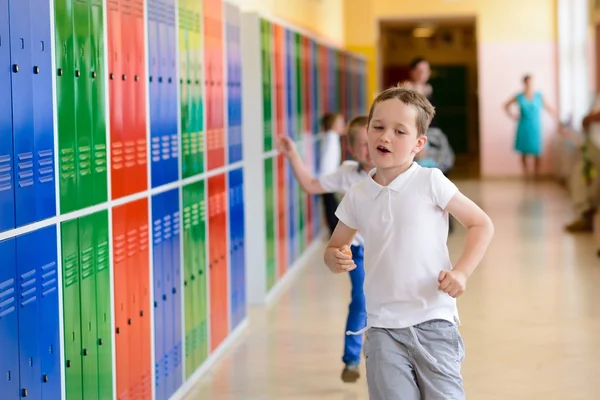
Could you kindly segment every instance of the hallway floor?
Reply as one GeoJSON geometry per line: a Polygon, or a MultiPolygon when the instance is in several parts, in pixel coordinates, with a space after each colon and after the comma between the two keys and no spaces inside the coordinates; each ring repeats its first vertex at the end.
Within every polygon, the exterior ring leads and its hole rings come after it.
{"type": "MultiPolygon", "coordinates": [[[[552,183],[527,184],[516,182],[458,182],[460,189],[484,208],[495,222],[496,235],[486,258],[469,282],[466,293],[458,300],[466,351],[463,373],[468,398],[476,400],[591,400],[599,398],[600,388],[600,259],[596,258],[591,235],[572,236],[563,232],[562,227],[571,217],[572,213],[565,190],[552,183]]],[[[333,399],[338,400],[368,399],[364,372],[357,384],[343,384],[340,379],[344,326],[350,287],[348,276],[331,274],[322,263],[322,252],[320,248],[313,261],[269,308],[250,309],[250,327],[189,393],[188,399],[241,400],[333,399]]],[[[453,260],[458,257],[464,238],[464,229],[460,226],[448,240],[453,260]]]]}

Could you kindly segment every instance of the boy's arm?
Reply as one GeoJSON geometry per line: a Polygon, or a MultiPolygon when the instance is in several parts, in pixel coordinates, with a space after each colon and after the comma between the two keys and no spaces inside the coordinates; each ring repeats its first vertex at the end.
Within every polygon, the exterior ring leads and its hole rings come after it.
{"type": "Polygon", "coordinates": [[[309,194],[315,195],[320,194],[327,193],[317,178],[314,178],[302,160],[298,152],[294,152],[287,157],[291,165],[294,174],[300,185],[305,192],[309,194]]]}
{"type": "Polygon", "coordinates": [[[470,277],[483,258],[494,233],[494,227],[492,222],[488,215],[478,206],[471,200],[458,191],[449,202],[445,209],[451,214],[464,226],[468,229],[462,254],[454,267],[452,271],[441,271],[438,281],[440,282],[439,289],[453,297],[457,297],[464,291],[467,279],[470,277]]]}
{"type": "Polygon", "coordinates": [[[349,227],[340,220],[337,225],[332,235],[325,253],[324,258],[325,263],[332,272],[337,273],[347,272],[357,268],[352,259],[352,254],[349,246],[357,232],[357,230],[349,227]]]}

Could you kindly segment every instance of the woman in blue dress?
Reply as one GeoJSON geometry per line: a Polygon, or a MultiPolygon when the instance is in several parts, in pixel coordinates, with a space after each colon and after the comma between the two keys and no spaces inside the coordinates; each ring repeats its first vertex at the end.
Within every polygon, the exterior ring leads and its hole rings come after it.
{"type": "Polygon", "coordinates": [[[540,162],[540,158],[543,148],[543,143],[541,117],[542,107],[557,118],[557,112],[547,104],[539,90],[534,92],[532,78],[529,74],[523,77],[524,91],[510,99],[505,105],[505,110],[510,117],[518,121],[514,146],[515,150],[521,154],[523,170],[526,177],[529,177],[527,157],[531,157],[534,161],[534,177],[539,177],[540,162]],[[520,111],[518,115],[514,115],[511,111],[511,104],[517,103],[520,111]]]}

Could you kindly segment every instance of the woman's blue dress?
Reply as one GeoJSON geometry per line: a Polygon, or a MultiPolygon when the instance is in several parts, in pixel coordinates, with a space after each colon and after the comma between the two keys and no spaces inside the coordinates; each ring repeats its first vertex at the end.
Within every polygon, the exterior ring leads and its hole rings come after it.
{"type": "Polygon", "coordinates": [[[539,156],[542,152],[542,138],[541,111],[543,107],[542,95],[537,91],[530,100],[521,92],[517,97],[517,102],[520,108],[520,116],[517,129],[514,148],[518,152],[524,155],[530,155],[539,156]]]}

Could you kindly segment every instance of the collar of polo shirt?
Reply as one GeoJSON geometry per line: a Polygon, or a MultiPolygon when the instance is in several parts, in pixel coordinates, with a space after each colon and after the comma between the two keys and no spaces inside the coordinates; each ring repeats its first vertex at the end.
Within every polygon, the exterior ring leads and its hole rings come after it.
{"type": "MultiPolygon", "coordinates": [[[[403,187],[412,174],[420,167],[416,162],[413,162],[409,168],[404,172],[397,176],[386,188],[395,192],[400,192],[403,187]]],[[[376,172],[376,168],[373,168],[369,173],[369,178],[366,187],[369,194],[373,199],[377,197],[385,187],[376,182],[373,178],[376,172]]]]}

